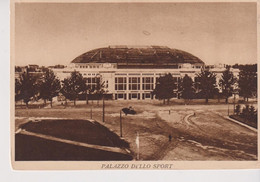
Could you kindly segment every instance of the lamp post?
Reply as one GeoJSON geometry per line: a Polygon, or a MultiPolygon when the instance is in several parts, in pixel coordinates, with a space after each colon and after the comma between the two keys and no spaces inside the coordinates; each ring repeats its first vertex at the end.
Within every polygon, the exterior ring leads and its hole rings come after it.
{"type": "MultiPolygon", "coordinates": [[[[140,152],[140,148],[139,150],[140,147],[139,142],[139,134],[137,131],[137,136],[135,141],[137,146],[137,160],[139,160],[140,156],[139,158],[140,153],[139,155],[140,152]]],[[[122,109],[120,109],[120,136],[122,139],[122,109]]]]}
{"type": "Polygon", "coordinates": [[[235,98],[236,93],[234,92],[233,107],[233,114],[235,114],[235,104],[236,96],[235,98]]]}
{"type": "Polygon", "coordinates": [[[122,137],[122,110],[125,114],[125,115],[129,114],[133,115],[136,114],[136,111],[132,109],[131,105],[129,108],[124,108],[120,109],[120,137],[122,137]]]}
{"type": "Polygon", "coordinates": [[[103,114],[102,121],[105,122],[105,106],[104,97],[104,93],[103,96],[103,114]]]}
{"type": "Polygon", "coordinates": [[[229,115],[229,102],[227,103],[228,105],[228,117],[229,115]]]}
{"type": "Polygon", "coordinates": [[[104,90],[102,98],[103,102],[103,110],[102,108],[103,112],[102,117],[102,121],[105,122],[105,101],[104,96],[108,91],[109,90],[104,90]]]}
{"type": "Polygon", "coordinates": [[[120,137],[122,137],[122,109],[120,109],[120,137]]]}
{"type": "Polygon", "coordinates": [[[92,98],[91,107],[90,114],[91,120],[92,118],[92,110],[93,104],[93,100],[92,98]]]}

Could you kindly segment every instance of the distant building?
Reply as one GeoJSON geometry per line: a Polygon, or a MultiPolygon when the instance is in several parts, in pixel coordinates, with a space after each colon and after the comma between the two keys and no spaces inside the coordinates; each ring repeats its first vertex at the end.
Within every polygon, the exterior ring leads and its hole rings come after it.
{"type": "Polygon", "coordinates": [[[31,75],[33,75],[39,78],[42,78],[43,72],[42,67],[40,67],[37,65],[29,65],[27,66],[15,66],[15,78],[17,78],[18,79],[22,73],[27,72],[31,75]]]}
{"type": "MultiPolygon", "coordinates": [[[[204,62],[197,57],[187,52],[175,49],[171,49],[165,46],[111,46],[103,48],[95,49],[87,52],[79,56],[72,61],[70,65],[62,69],[58,68],[53,68],[54,71],[61,80],[69,76],[72,71],[79,71],[83,76],[87,78],[87,85],[95,85],[98,79],[101,79],[105,84],[107,95],[111,95],[112,99],[123,99],[127,100],[138,99],[153,99],[151,92],[155,87],[157,78],[167,73],[171,73],[176,81],[187,74],[189,76],[194,80],[196,76],[205,66],[204,62]]],[[[209,69],[217,75],[217,83],[221,77],[222,72],[225,70],[225,65],[219,65],[215,66],[210,66],[209,69]]],[[[231,68],[231,70],[235,76],[238,76],[239,70],[231,68]]]]}
{"type": "Polygon", "coordinates": [[[30,65],[29,63],[28,68],[37,69],[39,68],[39,65],[31,64],[30,65]]]}
{"type": "Polygon", "coordinates": [[[54,68],[58,68],[62,69],[66,67],[63,65],[57,64],[59,65],[55,65],[54,68]]]}

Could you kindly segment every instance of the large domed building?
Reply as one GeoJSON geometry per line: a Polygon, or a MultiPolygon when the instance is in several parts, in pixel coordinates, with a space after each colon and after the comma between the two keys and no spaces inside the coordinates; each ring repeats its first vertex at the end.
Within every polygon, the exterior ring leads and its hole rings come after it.
{"type": "Polygon", "coordinates": [[[125,68],[128,69],[141,69],[139,68],[148,69],[153,68],[158,69],[162,68],[171,69],[182,67],[181,66],[186,63],[191,64],[194,66],[200,67],[205,64],[198,58],[189,53],[179,50],[175,49],[171,49],[165,46],[108,46],[110,47],[95,49],[87,52],[79,56],[71,62],[80,67],[81,66],[91,66],[92,63],[94,67],[95,66],[102,66],[103,63],[110,63],[115,67],[119,69],[125,68]]]}
{"type": "Polygon", "coordinates": [[[196,75],[205,65],[203,61],[197,57],[189,53],[184,51],[163,46],[109,46],[107,47],[91,50],[77,57],[73,60],[68,68],[61,70],[56,70],[57,76],[61,78],[67,77],[69,72],[76,70],[80,72],[83,76],[87,78],[87,85],[94,86],[99,81],[104,82],[107,94],[107,95],[113,99],[124,99],[128,100],[133,99],[153,99],[151,92],[155,87],[157,78],[167,73],[171,73],[176,81],[176,90],[177,88],[177,83],[178,79],[187,75],[194,79],[196,75]]]}

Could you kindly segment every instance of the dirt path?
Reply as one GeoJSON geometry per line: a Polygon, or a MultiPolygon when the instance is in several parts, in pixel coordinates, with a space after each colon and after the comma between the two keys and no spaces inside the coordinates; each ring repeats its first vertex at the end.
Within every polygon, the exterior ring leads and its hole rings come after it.
{"type": "Polygon", "coordinates": [[[196,160],[217,160],[257,160],[257,133],[224,118],[219,116],[219,113],[215,113],[207,110],[201,110],[194,108],[194,110],[189,110],[185,112],[179,111],[172,112],[175,117],[166,117],[166,112],[159,114],[159,116],[172,126],[176,130],[179,132],[179,137],[177,137],[177,142],[162,149],[163,150],[157,158],[164,160],[181,160],[185,159],[196,160]],[[179,120],[176,119],[178,114],[185,117],[179,117],[179,120]],[[196,112],[195,116],[192,112],[196,112]]]}

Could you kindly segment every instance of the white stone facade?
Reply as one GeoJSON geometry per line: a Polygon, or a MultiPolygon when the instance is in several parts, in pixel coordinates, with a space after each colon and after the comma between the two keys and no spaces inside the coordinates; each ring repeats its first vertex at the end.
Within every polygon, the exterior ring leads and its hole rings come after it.
{"type": "MultiPolygon", "coordinates": [[[[127,100],[138,99],[142,100],[145,99],[152,99],[151,92],[155,87],[157,78],[164,74],[171,73],[176,81],[180,78],[185,76],[186,74],[194,80],[197,74],[200,73],[202,66],[194,65],[188,63],[180,64],[178,68],[174,69],[117,69],[117,65],[112,63],[72,63],[65,68],[61,69],[53,69],[59,79],[62,80],[70,75],[70,73],[74,71],[78,71],[84,76],[82,77],[88,78],[87,84],[95,84],[96,79],[101,79],[101,82],[104,82],[106,88],[107,94],[112,94],[113,99],[123,99],[127,100]]],[[[222,72],[226,70],[225,65],[219,65],[215,66],[211,66],[209,70],[216,74],[217,84],[221,78],[222,72]]],[[[238,77],[239,71],[240,70],[231,68],[232,73],[233,72],[234,76],[238,77]]]]}

